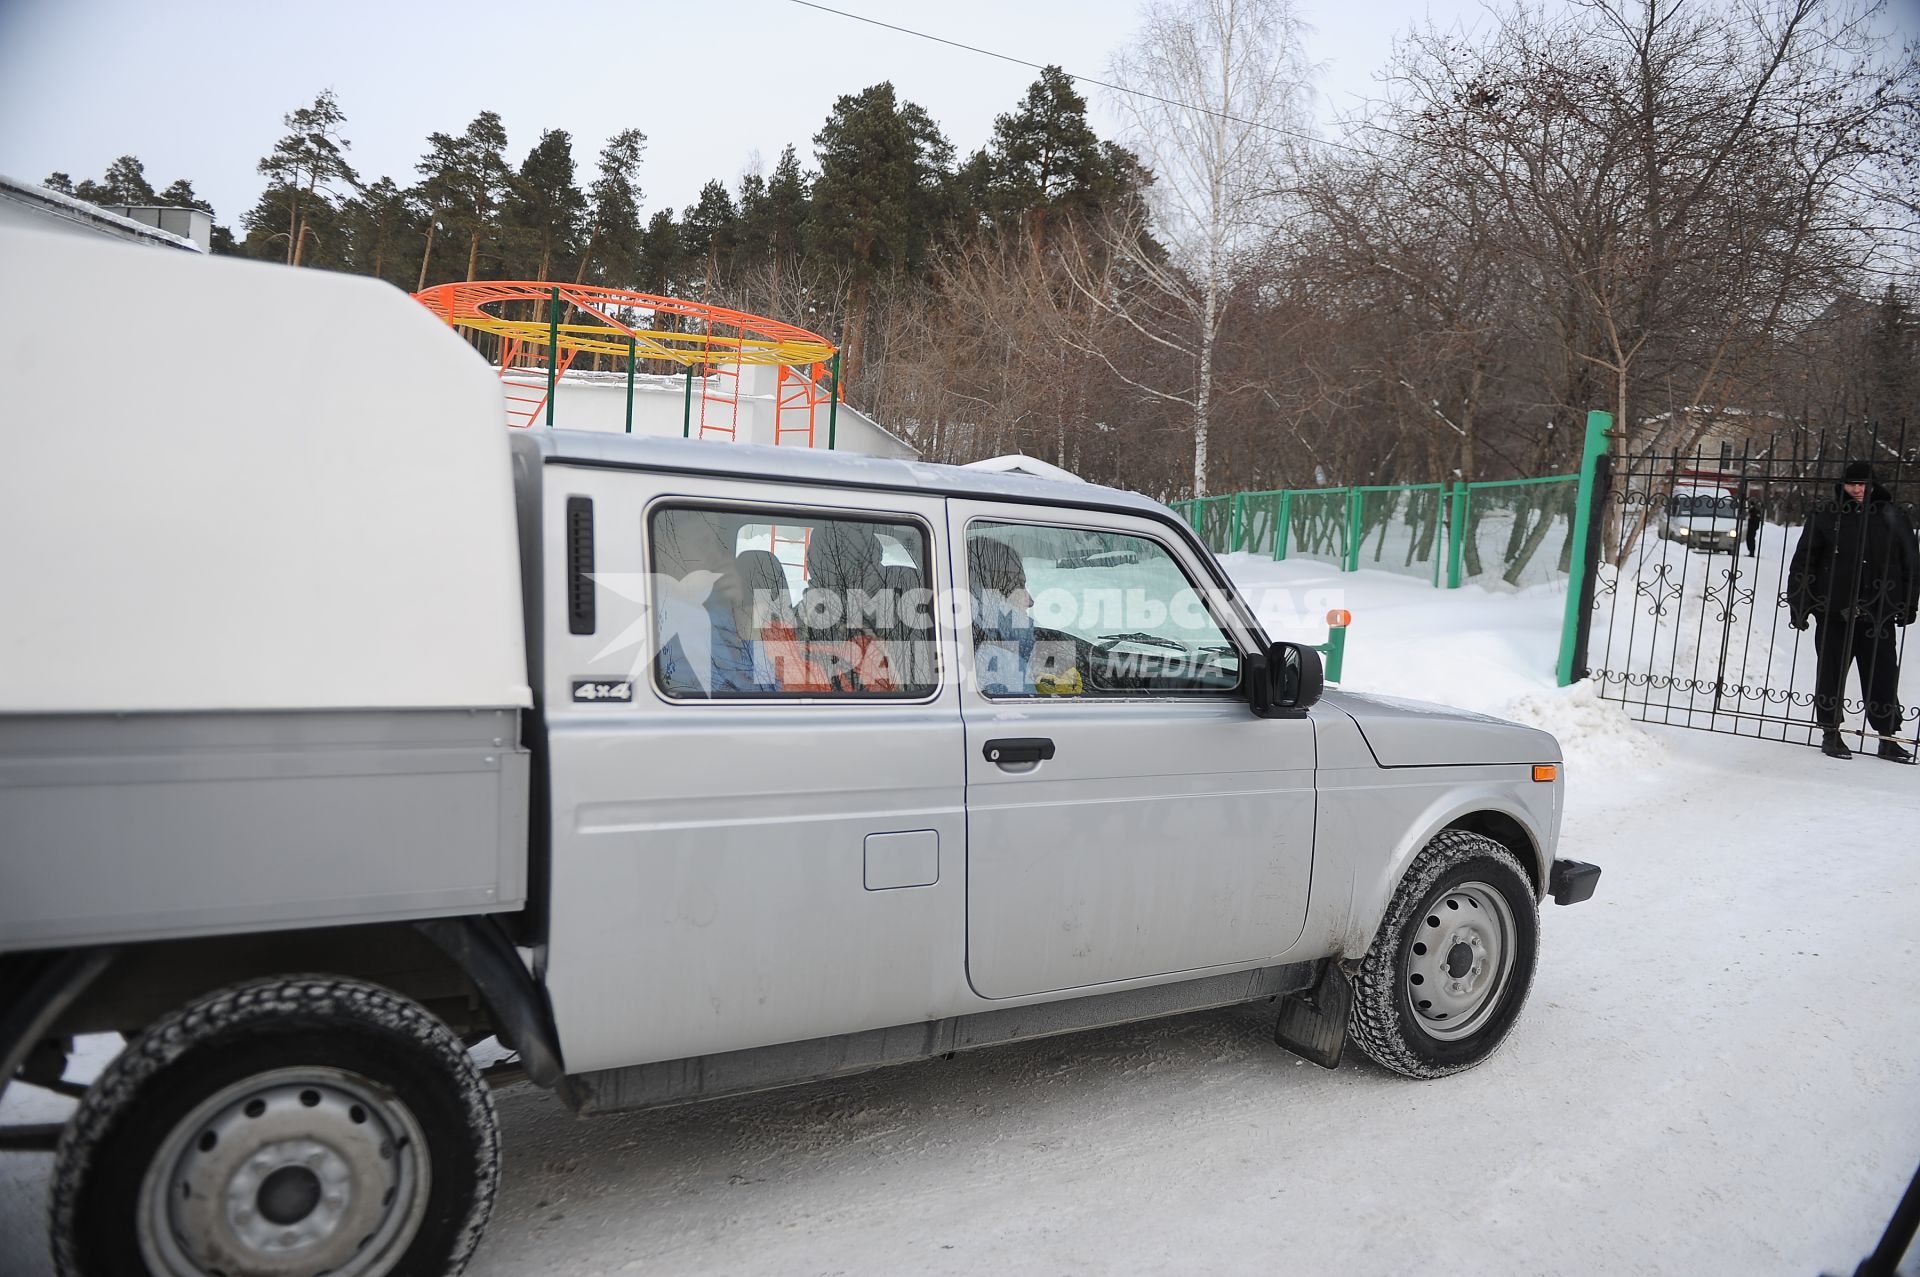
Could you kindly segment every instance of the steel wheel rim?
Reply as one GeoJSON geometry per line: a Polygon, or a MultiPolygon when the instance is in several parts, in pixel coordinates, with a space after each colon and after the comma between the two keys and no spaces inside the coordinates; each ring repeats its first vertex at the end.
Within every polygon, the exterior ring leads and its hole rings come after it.
{"type": "Polygon", "coordinates": [[[1454,886],[1433,901],[1415,920],[1408,942],[1402,986],[1408,1009],[1423,1032],[1438,1041],[1457,1041],[1480,1031],[1499,1009],[1509,986],[1518,945],[1513,913],[1504,896],[1488,883],[1473,881],[1454,886]]]}
{"type": "Polygon", "coordinates": [[[149,1165],[140,1185],[137,1230],[141,1253],[150,1271],[170,1277],[207,1277],[216,1272],[242,1271],[277,1277],[370,1277],[390,1271],[411,1244],[425,1215],[431,1178],[423,1131],[407,1106],[387,1089],[346,1070],[313,1066],[268,1071],[243,1079],[210,1096],[174,1124],[149,1165]]]}

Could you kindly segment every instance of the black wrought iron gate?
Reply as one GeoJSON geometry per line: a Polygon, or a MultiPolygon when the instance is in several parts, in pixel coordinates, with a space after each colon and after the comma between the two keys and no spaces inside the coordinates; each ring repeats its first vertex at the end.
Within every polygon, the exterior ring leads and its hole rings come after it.
{"type": "Polygon", "coordinates": [[[1920,675],[1906,660],[1910,560],[1896,551],[1850,565],[1837,553],[1796,555],[1810,522],[1836,529],[1882,520],[1881,549],[1911,537],[1920,469],[1903,431],[1828,436],[1795,431],[1687,452],[1642,452],[1603,468],[1593,497],[1599,549],[1585,662],[1602,698],[1622,703],[1637,720],[1799,743],[1819,742],[1819,718],[1829,690],[1820,683],[1819,648],[1827,648],[1829,663],[1855,648],[1837,703],[1846,738],[1855,749],[1878,744],[1873,719],[1911,749],[1920,730],[1920,675]],[[1848,505],[1839,486],[1850,461],[1871,464],[1873,490],[1864,509],[1848,505]]]}

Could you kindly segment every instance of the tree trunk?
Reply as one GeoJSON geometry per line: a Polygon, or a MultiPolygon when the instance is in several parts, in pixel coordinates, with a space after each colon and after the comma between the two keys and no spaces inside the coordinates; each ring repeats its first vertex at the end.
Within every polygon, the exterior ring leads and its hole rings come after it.
{"type": "Polygon", "coordinates": [[[594,251],[598,241],[598,230],[597,225],[590,233],[589,239],[583,251],[579,267],[574,281],[574,285],[585,285],[594,251]]]}
{"type": "Polygon", "coordinates": [[[477,276],[478,247],[482,232],[479,227],[475,227],[470,237],[470,245],[469,258],[466,278],[467,282],[474,282],[477,276]]]}
{"type": "MultiPolygon", "coordinates": [[[[1194,404],[1194,452],[1193,485],[1195,498],[1208,495],[1207,463],[1213,356],[1218,314],[1218,291],[1217,278],[1209,278],[1205,288],[1201,319],[1201,329],[1198,356],[1198,376],[1194,404]]],[[[1210,262],[1209,272],[1211,277],[1217,268],[1210,262]]]]}
{"type": "Polygon", "coordinates": [[[870,281],[862,275],[855,278],[849,298],[848,334],[840,376],[840,387],[843,393],[856,379],[863,359],[867,322],[867,312],[870,293],[870,281]]]}
{"type": "Polygon", "coordinates": [[[1509,584],[1517,588],[1520,584],[1520,578],[1542,543],[1553,521],[1550,510],[1542,506],[1537,512],[1538,516],[1531,530],[1516,552],[1510,555],[1510,562],[1502,578],[1509,584]]]}
{"type": "Polygon", "coordinates": [[[428,234],[426,240],[420,271],[415,292],[425,290],[428,274],[428,270],[435,232],[437,228],[437,219],[430,217],[428,234]]]}

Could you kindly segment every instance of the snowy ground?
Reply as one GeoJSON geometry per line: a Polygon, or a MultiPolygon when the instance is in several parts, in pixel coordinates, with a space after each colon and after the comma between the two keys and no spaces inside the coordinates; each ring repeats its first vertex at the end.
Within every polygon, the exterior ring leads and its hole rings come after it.
{"type": "MultiPolygon", "coordinates": [[[[522,1086],[500,1093],[507,1167],[500,1204],[473,1272],[484,1277],[559,1274],[1278,1272],[1380,1274],[1846,1274],[1874,1242],[1920,1155],[1920,772],[1865,758],[1837,764],[1806,748],[1667,729],[1643,732],[1585,691],[1555,692],[1548,676],[1564,595],[1435,591],[1398,577],[1247,560],[1231,563],[1285,636],[1319,639],[1312,618],[1337,603],[1354,611],[1347,685],[1452,701],[1546,724],[1562,734],[1570,758],[1565,853],[1605,865],[1598,897],[1576,908],[1546,907],[1542,960],[1527,1014],[1503,1051],[1478,1071],[1432,1083],[1411,1083],[1357,1061],[1325,1073],[1272,1047],[1269,1009],[1237,1009],[974,1053],[826,1085],[651,1114],[576,1120],[546,1094],[522,1086]]],[[[48,1157],[0,1155],[0,1274],[40,1277],[48,1157]]],[[[57,1102],[20,1094],[5,1101],[9,1115],[54,1111],[57,1102]]]]}

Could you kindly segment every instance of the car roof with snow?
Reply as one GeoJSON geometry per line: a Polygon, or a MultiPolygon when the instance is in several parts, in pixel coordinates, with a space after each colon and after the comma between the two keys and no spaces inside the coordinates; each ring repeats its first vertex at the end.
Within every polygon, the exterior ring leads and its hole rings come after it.
{"type": "Polygon", "coordinates": [[[993,501],[1104,508],[1187,524],[1162,504],[1139,494],[1088,483],[1038,478],[1026,475],[823,450],[536,428],[514,433],[515,450],[537,452],[544,461],[572,465],[727,476],[802,484],[916,492],[993,501]]]}

